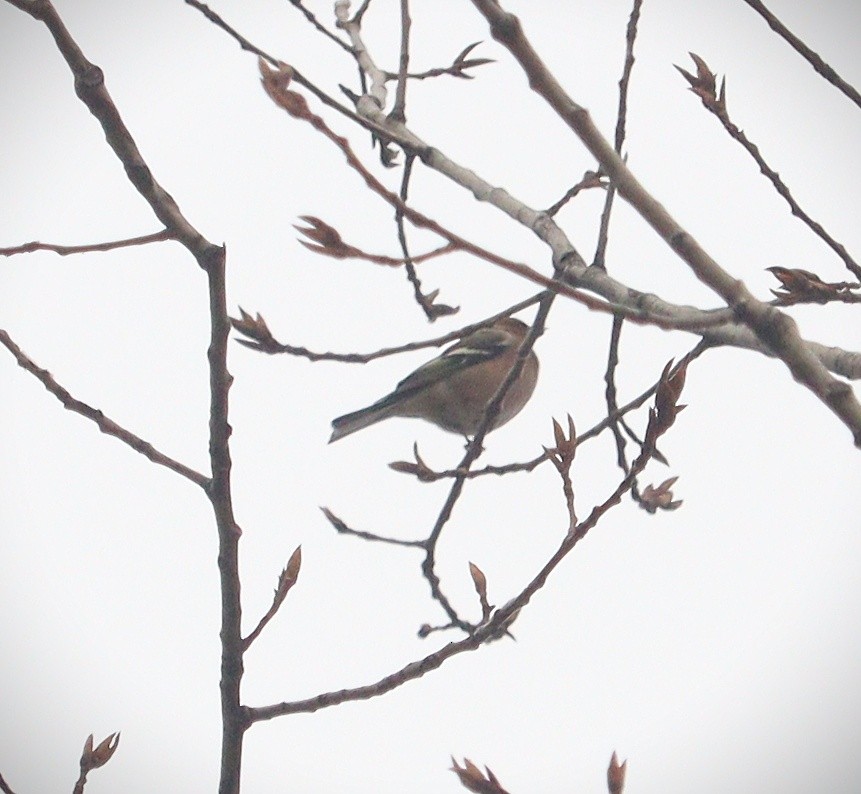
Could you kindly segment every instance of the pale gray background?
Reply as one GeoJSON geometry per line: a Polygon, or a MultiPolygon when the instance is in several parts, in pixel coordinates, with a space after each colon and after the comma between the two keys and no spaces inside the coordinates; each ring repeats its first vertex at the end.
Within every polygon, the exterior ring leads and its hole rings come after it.
{"type": "MultiPolygon", "coordinates": [[[[629,759],[629,793],[861,791],[858,757],[861,599],[858,453],[842,425],[777,363],[739,351],[718,351],[692,366],[683,400],[690,405],[662,445],[673,466],[650,465],[644,483],[679,474],[680,511],[651,518],[629,502],[610,514],[557,572],[517,623],[516,638],[464,656],[380,699],[258,725],[247,735],[243,792],[433,792],[462,790],[448,768],[450,753],[489,765],[511,792],[602,791],[610,752],[629,759]]],[[[84,737],[123,730],[119,753],[89,782],[87,792],[212,792],[217,784],[219,736],[216,540],[208,503],[194,487],[68,413],[1,351],[0,770],[18,793],[70,790],[84,737]]],[[[531,287],[484,263],[459,255],[421,267],[424,283],[463,311],[428,329],[400,272],[315,257],[295,243],[297,215],[317,214],[365,249],[396,255],[389,207],[367,193],[330,143],[274,107],[259,87],[254,60],[182,2],[78,2],[57,6],[86,55],[105,70],[109,90],[153,172],[203,234],[228,246],[229,305],[263,312],[278,338],[320,350],[367,350],[442,333],[529,295],[531,287]]],[[[425,536],[448,486],[420,484],[386,469],[417,441],[429,465],[444,469],[459,460],[463,441],[419,422],[393,421],[327,448],[330,418],[370,402],[428,356],[426,351],[361,367],[262,356],[231,345],[234,476],[247,630],[267,608],[278,573],[298,543],[305,553],[301,578],[278,617],[246,657],[245,702],[259,705],[372,682],[449,639],[416,639],[418,625],[441,620],[412,552],[336,537],[317,508],[325,504],[358,528],[407,537],[425,536]]],[[[763,298],[776,283],[763,269],[774,264],[812,269],[830,281],[849,278],[838,259],[800,224],[672,69],[694,51],[728,79],[729,111],[786,179],[803,205],[858,256],[859,113],[740,2],[646,0],[631,91],[628,150],[633,171],[721,263],[763,298]]],[[[203,274],[177,244],[82,256],[34,254],[0,262],[0,326],[69,390],[177,459],[206,470],[208,307],[203,274]]],[[[88,243],[157,231],[158,225],[109,150],[43,25],[0,3],[0,246],[27,242],[88,243]]],[[[548,206],[593,163],[573,136],[536,96],[469,2],[413,2],[415,68],[443,65],[470,41],[486,40],[475,54],[498,59],[469,82],[446,79],[410,86],[409,123],[425,140],[535,207],[548,206]]],[[[481,565],[496,604],[516,593],[557,546],[566,522],[557,475],[547,466],[534,475],[484,480],[468,488],[441,545],[440,573],[460,610],[479,616],[466,561],[481,565]]],[[[535,398],[516,421],[487,440],[486,463],[527,459],[552,442],[550,418],[572,413],[582,430],[601,418],[608,319],[560,299],[538,348],[544,368],[535,398]]],[[[612,135],[629,2],[512,2],[547,63],[608,135],[612,135]]],[[[296,66],[330,92],[356,81],[351,59],[316,35],[287,2],[220,0],[213,6],[254,42],[296,66]]],[[[608,262],[616,277],[673,301],[719,305],[629,208],[617,202],[608,262]]],[[[411,191],[415,205],[472,239],[548,273],[547,251],[528,233],[420,168],[411,191]]],[[[774,12],[858,86],[858,4],[772,0],[774,12]]],[[[694,338],[628,326],[622,339],[621,399],[640,393],[694,338]]],[[[609,437],[583,447],[574,471],[581,515],[606,496],[618,479],[609,437]]],[[[857,308],[794,309],[804,336],[850,349],[861,348],[857,308]]],[[[396,67],[396,2],[375,0],[366,19],[367,41],[381,66],[396,67]]],[[[593,250],[602,196],[597,190],[564,210],[559,220],[588,259],[593,250]]],[[[367,137],[328,111],[330,124],[373,166],[367,137]]],[[[331,3],[308,3],[328,24],[331,3]]],[[[429,235],[415,235],[415,252],[431,244],[429,235]]]]}

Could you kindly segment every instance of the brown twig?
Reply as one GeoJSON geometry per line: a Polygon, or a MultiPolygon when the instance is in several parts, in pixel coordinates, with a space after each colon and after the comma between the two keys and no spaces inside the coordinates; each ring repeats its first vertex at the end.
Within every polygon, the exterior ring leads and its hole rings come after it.
{"type": "Polygon", "coordinates": [[[108,143],[122,163],[129,179],[167,230],[191,252],[200,268],[207,273],[210,316],[210,341],[208,352],[210,391],[209,449],[212,477],[206,484],[206,491],[213,508],[219,539],[218,561],[222,604],[221,627],[221,678],[222,738],[220,794],[239,794],[242,742],[247,723],[240,705],[240,686],[243,673],[238,545],[239,530],[233,515],[230,481],[231,460],[229,448],[228,393],[232,379],[226,365],[230,325],[226,308],[225,250],[205,239],[186,219],[169,193],[156,181],[134,142],[105,86],[103,71],[86,59],[49,0],[40,0],[36,3],[20,3],[15,4],[46,25],[74,76],[76,93],[100,123],[108,143]]]}
{"type": "MultiPolygon", "coordinates": [[[[503,398],[520,373],[537,339],[543,332],[546,319],[555,297],[554,292],[547,292],[542,296],[536,316],[531,328],[519,349],[516,362],[485,409],[481,423],[469,443],[463,458],[457,467],[458,472],[467,472],[482,452],[484,438],[498,413],[503,398]]],[[[452,624],[465,631],[471,631],[475,628],[460,618],[449,600],[442,591],[441,582],[435,570],[436,560],[436,546],[466,483],[466,476],[460,473],[454,477],[448,494],[426,541],[426,554],[421,566],[422,573],[429,584],[432,596],[442,607],[452,624]]]]}
{"type": "Polygon", "coordinates": [[[834,251],[857,278],[861,278],[861,268],[842,244],[835,240],[824,228],[821,224],[810,217],[795,199],[786,185],[775,170],[769,166],[759,149],[737,125],[733,123],[729,116],[726,104],[725,80],[718,95],[716,87],[716,75],[710,71],[703,59],[693,53],[689,53],[697,66],[697,76],[693,75],[683,69],[676,67],[690,84],[690,90],[700,97],[704,107],[718,119],[731,138],[741,145],[757,164],[761,172],[770,182],[777,192],[788,204],[793,215],[797,217],[834,251]]]}
{"type": "Polygon", "coordinates": [[[447,243],[423,254],[412,256],[407,253],[404,257],[394,257],[367,252],[344,241],[336,229],[316,216],[303,215],[299,218],[309,225],[302,227],[294,224],[294,228],[309,240],[299,239],[299,243],[314,253],[340,260],[349,259],[361,259],[377,265],[396,267],[421,263],[446,254],[454,250],[453,246],[447,243]]]}
{"type": "Polygon", "coordinates": [[[236,340],[241,344],[252,349],[271,355],[285,353],[305,358],[311,361],[337,361],[345,363],[367,363],[376,359],[406,352],[440,346],[456,340],[481,327],[490,324],[499,318],[513,314],[538,302],[544,293],[539,293],[477,323],[472,324],[432,339],[385,348],[369,353],[351,353],[315,352],[303,347],[284,344],[275,339],[263,318],[259,313],[254,317],[239,307],[241,318],[231,318],[231,322],[236,330],[250,338],[236,340]]]}
{"type": "MultiPolygon", "coordinates": [[[[416,271],[415,264],[419,262],[421,258],[410,256],[406,233],[403,211],[399,208],[395,209],[395,218],[398,238],[403,254],[403,264],[409,281],[413,287],[415,299],[424,312],[428,320],[432,322],[441,317],[456,313],[460,308],[435,302],[440,290],[434,290],[426,295],[422,290],[422,285],[416,271]]],[[[414,159],[413,155],[408,155],[404,167],[401,184],[400,195],[401,201],[406,204],[414,159]]],[[[447,253],[453,249],[451,243],[447,243],[437,251],[447,253]]]]}
{"type": "Polygon", "coordinates": [[[66,389],[59,385],[50,373],[33,362],[11,338],[5,330],[0,330],[0,343],[10,351],[20,366],[31,374],[69,410],[93,421],[102,432],[119,440],[154,463],[165,467],[179,474],[202,488],[207,489],[210,482],[209,478],[162,453],[151,444],[132,433],[104,415],[102,411],[74,398],[66,389]]]}
{"type": "Polygon", "coordinates": [[[761,15],[772,29],[785,40],[803,57],[810,63],[814,70],[842,92],[857,105],[861,108],[861,94],[850,84],[841,78],[839,74],[815,52],[796,36],[759,0],[744,0],[747,4],[761,15]]]}
{"type": "Polygon", "coordinates": [[[34,241],[18,246],[6,248],[0,248],[0,255],[9,256],[42,250],[51,251],[62,256],[81,253],[100,252],[173,239],[173,234],[166,229],[155,233],[116,241],[74,246],[67,246],[34,241]]]}
{"type": "Polygon", "coordinates": [[[301,12],[313,27],[348,53],[353,53],[350,45],[346,43],[326,28],[323,24],[319,22],[314,14],[310,10],[306,9],[301,0],[288,0],[295,8],[301,12]]]}
{"type": "Polygon", "coordinates": [[[772,354],[784,362],[794,378],[813,392],[850,429],[856,446],[861,448],[861,405],[849,385],[834,378],[799,335],[796,324],[788,315],[756,299],[743,283],[726,272],[640,183],[601,134],[585,109],[573,101],[546,67],[527,39],[517,18],[503,9],[496,0],[473,0],[474,4],[487,20],[493,37],[507,47],[526,73],[531,88],[541,95],[574,132],[603,167],[621,194],[670,246],[700,280],[718,294],[733,311],[737,319],[749,327],[772,354]]]}
{"type": "MultiPolygon", "coordinates": [[[[455,58],[449,66],[432,68],[420,73],[406,73],[406,77],[410,79],[423,80],[446,75],[462,79],[473,79],[472,75],[466,73],[466,70],[496,62],[492,59],[486,58],[466,58],[482,42],[474,42],[463,49],[455,58]]],[[[398,79],[398,74],[386,72],[386,78],[390,80],[398,79]]]]}
{"type": "MultiPolygon", "coordinates": [[[[626,43],[625,58],[622,75],[619,81],[619,99],[617,111],[614,146],[616,152],[621,156],[626,134],[628,90],[634,63],[634,46],[636,39],[642,0],[634,0],[626,31],[626,43]]],[[[611,181],[605,197],[605,202],[600,221],[598,240],[596,247],[596,252],[593,258],[593,266],[605,269],[606,250],[609,238],[609,226],[615,192],[615,186],[611,181]]]]}
{"type": "Polygon", "coordinates": [[[0,790],[5,794],[15,794],[15,793],[8,784],[0,773],[0,790]]]}
{"type": "MultiPolygon", "coordinates": [[[[249,723],[272,719],[287,714],[310,713],[346,702],[370,699],[387,693],[438,668],[449,659],[464,652],[472,651],[505,634],[514,618],[544,584],[555,569],[577,544],[621,498],[633,480],[630,474],[617,487],[606,500],[594,508],[586,519],[578,524],[568,533],[557,551],[539,572],[519,594],[494,612],[489,619],[474,627],[456,618],[452,622],[470,631],[459,641],[449,643],[442,648],[369,685],[323,693],[304,700],[279,703],[267,706],[246,708],[245,713],[249,723]]],[[[653,439],[671,425],[679,409],[676,404],[679,391],[678,373],[685,370],[677,368],[672,375],[667,367],[659,384],[660,396],[652,413],[649,436],[653,439]]],[[[649,460],[650,450],[646,448],[632,466],[632,472],[641,470],[649,460]]],[[[424,636],[435,630],[427,627],[424,636]]]]}
{"type": "Polygon", "coordinates": [[[354,536],[365,540],[407,547],[426,548],[426,541],[406,540],[388,537],[364,531],[353,529],[327,507],[320,507],[321,511],[332,526],[339,533],[354,536]]]}
{"type": "MultiPolygon", "coordinates": [[[[636,39],[642,0],[634,0],[626,31],[626,42],[625,57],[622,75],[619,81],[619,98],[615,134],[614,147],[617,154],[621,155],[624,144],[626,131],[628,90],[634,63],[634,46],[636,39]]],[[[619,346],[623,324],[623,318],[617,316],[613,318],[605,377],[605,397],[608,417],[618,415],[618,408],[615,375],[619,360],[619,346]]],[[[615,192],[615,185],[611,182],[605,197],[605,201],[600,220],[598,239],[592,265],[606,271],[606,251],[609,239],[609,230],[615,192]]],[[[626,442],[622,430],[624,419],[620,416],[609,423],[615,441],[618,465],[626,475],[629,471],[625,448],[626,442]]],[[[637,491],[637,484],[635,479],[631,491],[636,497],[637,491]]]]}
{"type": "Polygon", "coordinates": [[[558,279],[547,277],[524,264],[507,259],[463,238],[405,203],[370,173],[356,156],[347,139],[334,133],[320,116],[312,112],[303,96],[287,88],[293,75],[292,68],[282,64],[277,72],[271,71],[261,59],[260,64],[264,88],[273,100],[293,117],[308,122],[341,150],[350,166],[360,175],[367,186],[396,209],[400,208],[406,218],[419,228],[425,228],[436,233],[458,248],[561,295],[572,299],[592,310],[615,315],[621,315],[632,322],[670,329],[701,330],[706,327],[726,322],[726,317],[720,313],[709,317],[704,313],[688,321],[677,318],[663,317],[640,307],[609,303],[569,286],[558,279]]]}
{"type": "Polygon", "coordinates": [[[602,181],[602,174],[598,171],[587,171],[578,183],[574,185],[556,202],[544,211],[550,217],[554,216],[572,199],[584,190],[594,188],[607,188],[607,184],[602,181]]]}

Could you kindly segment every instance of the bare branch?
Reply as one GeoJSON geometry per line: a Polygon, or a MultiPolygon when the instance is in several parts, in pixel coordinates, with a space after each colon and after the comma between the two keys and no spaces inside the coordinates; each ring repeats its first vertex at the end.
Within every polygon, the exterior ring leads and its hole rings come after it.
{"type": "Polygon", "coordinates": [[[0,792],[3,792],[3,794],[15,794],[15,793],[8,784],[0,773],[0,792]]]}
{"type": "Polygon", "coordinates": [[[801,55],[805,58],[818,73],[842,92],[857,105],[861,108],[861,94],[850,84],[841,78],[838,73],[815,52],[796,36],[759,0],[744,0],[747,4],[761,15],[775,32],[783,38],[801,55]]]}
{"type": "Polygon", "coordinates": [[[719,96],[716,90],[716,75],[710,71],[703,59],[693,53],[689,53],[697,66],[697,76],[692,75],[679,67],[676,67],[690,84],[690,90],[701,98],[702,103],[713,115],[717,117],[728,134],[743,147],[754,160],[762,173],[771,183],[777,192],[788,204],[792,213],[803,222],[839,256],[846,266],[856,277],[861,278],[861,268],[841,243],[837,241],[816,221],[807,214],[793,197],[789,189],[776,171],[772,169],[761,154],[759,148],[730,119],[726,104],[725,81],[722,82],[719,96]]]}
{"type": "Polygon", "coordinates": [[[556,202],[544,211],[548,216],[552,217],[572,199],[584,190],[592,188],[607,188],[607,184],[602,179],[602,174],[598,171],[587,171],[581,180],[573,186],[556,202]]]}
{"type": "Polygon", "coordinates": [[[9,256],[42,250],[51,251],[63,256],[80,253],[101,252],[108,251],[120,248],[146,244],[174,239],[172,233],[166,229],[159,232],[147,235],[115,241],[75,246],[66,246],[34,241],[18,246],[7,248],[0,248],[0,255],[9,256]]]}
{"type": "Polygon", "coordinates": [[[321,23],[317,19],[313,13],[304,6],[300,0],[288,0],[295,8],[301,12],[313,27],[348,53],[352,53],[351,47],[330,31],[321,23]]]}
{"type": "MultiPolygon", "coordinates": [[[[473,75],[467,73],[465,70],[496,62],[492,59],[486,58],[466,58],[482,42],[478,41],[469,45],[460,52],[449,66],[432,68],[420,73],[407,73],[406,77],[410,79],[423,80],[445,75],[463,79],[473,79],[473,75]]],[[[387,79],[397,79],[398,75],[391,73],[386,73],[387,79]]]]}
{"type": "Polygon", "coordinates": [[[741,281],[728,274],[638,181],[595,126],[587,111],[572,100],[548,70],[525,36],[519,21],[513,14],[505,12],[495,0],[473,0],[474,4],[489,22],[492,35],[509,49],[526,73],[530,87],[545,99],[603,166],[619,191],[679,256],[699,279],[717,293],[773,354],[785,363],[794,378],[813,392],[851,431],[855,445],[861,449],[861,405],[850,386],[832,377],[799,335],[794,320],[774,307],[758,301],[741,281]]]}
{"type": "Polygon", "coordinates": [[[249,338],[248,340],[238,339],[240,344],[263,353],[272,354],[286,353],[306,358],[311,361],[331,360],[347,363],[366,363],[379,358],[432,347],[438,347],[456,340],[481,327],[492,323],[497,319],[512,314],[536,304],[543,293],[526,299],[480,322],[471,324],[459,329],[429,340],[409,343],[398,346],[385,348],[369,353],[353,353],[315,352],[303,347],[284,344],[275,339],[262,316],[258,313],[254,317],[239,306],[241,318],[230,318],[235,330],[249,338]]]}
{"type": "Polygon", "coordinates": [[[115,437],[154,463],[161,465],[179,474],[205,490],[209,487],[210,482],[209,478],[160,452],[151,444],[122,427],[104,415],[102,411],[74,398],[66,389],[59,385],[50,373],[33,362],[10,337],[6,331],[0,329],[0,343],[10,351],[19,365],[39,380],[49,392],[57,398],[66,409],[79,414],[93,421],[103,433],[115,437]]]}
{"type": "MultiPolygon", "coordinates": [[[[436,302],[439,293],[438,289],[426,294],[422,291],[422,286],[414,265],[420,261],[429,259],[435,252],[419,257],[412,257],[409,252],[403,212],[398,206],[395,213],[398,238],[404,256],[403,263],[409,280],[413,287],[415,299],[424,312],[428,320],[432,322],[441,317],[456,314],[459,308],[436,302]]],[[[406,205],[409,185],[414,159],[413,155],[408,154],[403,173],[400,194],[401,201],[406,205]]],[[[447,243],[436,251],[438,253],[447,253],[455,248],[451,243],[447,243]]]]}
{"type": "MultiPolygon", "coordinates": [[[[623,72],[619,82],[619,101],[618,105],[615,135],[615,151],[621,156],[626,134],[628,89],[635,59],[633,53],[642,0],[634,0],[626,31],[626,48],[623,72]]],[[[596,247],[596,252],[593,258],[593,267],[605,268],[606,250],[609,238],[609,226],[615,192],[615,185],[611,182],[607,191],[605,202],[600,221],[598,241],[596,247]]]]}
{"type": "Polygon", "coordinates": [[[321,511],[336,531],[340,533],[354,536],[365,540],[409,547],[426,548],[426,541],[413,541],[387,537],[372,533],[351,528],[340,518],[329,509],[325,507],[320,507],[321,511]]]}

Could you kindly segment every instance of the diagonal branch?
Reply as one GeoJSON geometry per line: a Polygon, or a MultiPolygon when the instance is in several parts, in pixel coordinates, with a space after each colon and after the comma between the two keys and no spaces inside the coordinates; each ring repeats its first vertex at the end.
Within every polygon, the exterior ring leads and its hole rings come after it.
{"type": "MultiPolygon", "coordinates": [[[[449,643],[442,648],[369,685],[323,693],[304,700],[279,703],[261,707],[246,707],[244,712],[249,724],[295,713],[311,713],[346,702],[371,699],[385,694],[442,666],[448,659],[465,652],[474,650],[504,635],[519,612],[545,583],[554,570],[579,542],[622,497],[631,486],[634,474],[639,472],[650,459],[651,449],[647,447],[632,465],[632,473],[625,478],[604,501],[593,509],[587,518],[573,527],[550,559],[520,593],[494,612],[489,619],[474,627],[463,624],[471,632],[461,640],[449,643]]],[[[657,400],[647,436],[653,439],[669,428],[680,408],[675,403],[683,380],[684,366],[680,365],[671,371],[668,364],[658,388],[664,392],[657,400]],[[668,386],[672,393],[667,395],[668,386]]],[[[524,346],[531,341],[527,337],[524,346]]]]}
{"type": "Polygon", "coordinates": [[[351,47],[330,31],[321,23],[317,19],[315,15],[310,10],[306,9],[300,0],[288,0],[294,7],[302,13],[310,24],[318,31],[331,40],[348,53],[352,52],[351,47]]]}
{"type": "Polygon", "coordinates": [[[50,373],[33,362],[10,337],[6,331],[0,329],[0,343],[10,351],[19,365],[39,380],[49,392],[57,398],[66,409],[83,416],[94,422],[102,432],[118,439],[154,463],[161,465],[179,474],[202,488],[207,489],[210,482],[209,478],[160,452],[151,444],[122,427],[104,415],[102,411],[74,398],[66,389],[59,385],[50,373]]]}
{"type": "Polygon", "coordinates": [[[15,794],[15,793],[8,784],[0,773],[0,792],[3,792],[3,794],[15,794]]]}
{"type": "Polygon", "coordinates": [[[719,295],[733,311],[736,317],[750,328],[767,348],[785,363],[794,378],[812,391],[851,431],[856,446],[861,448],[861,405],[849,385],[833,377],[799,336],[796,324],[790,317],[774,307],[758,301],[742,282],[728,274],[640,183],[596,127],[587,110],[573,101],[544,64],[526,37],[517,17],[504,11],[495,0],[473,0],[474,4],[487,20],[493,37],[507,47],[526,73],[531,88],[544,98],[602,165],[622,196],[630,203],[688,266],[697,277],[719,295]]]}
{"type": "Polygon", "coordinates": [[[747,4],[761,15],[772,29],[785,40],[803,57],[810,63],[813,69],[842,92],[857,105],[861,108],[861,94],[850,84],[841,78],[839,74],[815,52],[796,36],[759,0],[744,0],[747,4]]]}
{"type": "MultiPolygon", "coordinates": [[[[710,345],[738,347],[774,357],[775,353],[750,329],[738,322],[732,311],[726,308],[706,309],[671,303],[655,295],[635,290],[616,280],[600,269],[589,267],[548,212],[534,210],[499,186],[492,185],[475,173],[450,159],[440,150],[428,144],[403,125],[391,123],[373,101],[358,100],[357,113],[341,105],[293,68],[293,80],[313,93],[322,103],[382,138],[395,143],[405,151],[420,158],[424,164],[472,193],[477,200],[487,202],[533,232],[552,250],[554,263],[564,270],[564,283],[588,290],[605,298],[616,313],[626,312],[626,318],[668,318],[662,326],[699,333],[710,345]]],[[[835,373],[851,379],[861,379],[861,354],[813,342],[805,342],[823,365],[835,373]]],[[[236,41],[242,49],[256,54],[274,66],[279,67],[279,61],[250,42],[199,0],[185,0],[236,41]]]]}
{"type": "Polygon", "coordinates": [[[701,98],[702,103],[711,114],[716,116],[732,139],[739,143],[756,163],[762,173],[788,205],[792,214],[797,217],[841,258],[846,266],[857,278],[861,278],[861,268],[842,244],[833,238],[818,221],[814,220],[800,205],[778,173],[768,163],[762,155],[758,147],[730,118],[727,110],[725,88],[725,81],[722,82],[719,95],[716,88],[716,75],[710,71],[705,61],[693,53],[689,53],[697,66],[697,75],[695,76],[680,68],[676,67],[691,85],[690,90],[701,98]]]}

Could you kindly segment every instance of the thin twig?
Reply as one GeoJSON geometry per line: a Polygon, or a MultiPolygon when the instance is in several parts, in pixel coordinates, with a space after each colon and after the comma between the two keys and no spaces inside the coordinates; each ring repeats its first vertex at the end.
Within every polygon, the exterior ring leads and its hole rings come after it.
{"type": "Polygon", "coordinates": [[[505,11],[496,0],[472,0],[474,4],[487,20],[493,37],[507,47],[526,73],[530,87],[544,98],[602,165],[620,193],[669,245],[697,277],[723,299],[739,320],[750,328],[766,348],[785,364],[794,378],[813,392],[850,430],[856,447],[861,448],[861,405],[850,386],[832,376],[800,336],[795,322],[785,313],[756,299],[743,282],[726,272],[640,183],[599,131],[586,110],[571,99],[545,65],[526,37],[516,16],[505,11]]]}
{"type": "Polygon", "coordinates": [[[338,533],[354,536],[365,540],[406,547],[412,547],[426,549],[426,541],[420,540],[406,540],[384,536],[377,534],[352,528],[345,522],[328,508],[320,507],[321,511],[332,526],[338,533]]]}
{"type": "Polygon", "coordinates": [[[759,149],[737,125],[729,117],[725,100],[725,82],[721,85],[720,94],[716,92],[715,75],[711,73],[703,60],[691,53],[693,59],[697,65],[696,77],[678,67],[680,71],[691,84],[691,90],[700,97],[705,108],[718,119],[731,138],[741,145],[757,164],[761,172],[770,182],[777,192],[788,204],[792,213],[806,225],[838,255],[845,265],[857,278],[861,278],[861,268],[843,245],[834,239],[819,222],[810,217],[794,197],[778,173],[768,163],[762,155],[759,149]]]}
{"type": "Polygon", "coordinates": [[[581,180],[569,189],[560,199],[545,210],[545,213],[550,217],[555,216],[568,202],[579,194],[582,190],[593,188],[606,188],[609,186],[602,179],[602,175],[600,171],[587,171],[581,180]]]}
{"type": "Polygon", "coordinates": [[[317,30],[347,52],[352,53],[350,45],[346,43],[330,31],[322,24],[318,21],[314,14],[304,6],[300,0],[288,0],[296,9],[300,11],[311,24],[317,30]]]}
{"type": "MultiPolygon", "coordinates": [[[[638,29],[638,22],[642,4],[642,0],[634,0],[632,9],[626,29],[626,45],[625,58],[622,75],[619,82],[619,98],[615,134],[614,147],[617,154],[621,155],[625,139],[627,118],[627,100],[631,74],[635,60],[633,51],[638,29]]],[[[609,224],[615,192],[615,185],[611,182],[607,191],[605,202],[601,217],[598,241],[593,259],[593,266],[605,269],[606,250],[609,238],[609,224]]]]}
{"type": "Polygon", "coordinates": [[[0,330],[0,343],[10,351],[19,365],[39,380],[49,392],[53,395],[69,410],[93,421],[103,433],[115,437],[137,452],[143,455],[152,462],[165,467],[179,474],[202,488],[207,489],[210,483],[209,478],[162,453],[151,444],[122,427],[104,415],[102,411],[94,408],[72,396],[66,389],[59,385],[50,373],[33,362],[10,337],[6,330],[0,330]]]}
{"type": "Polygon", "coordinates": [[[389,116],[394,121],[400,123],[406,123],[406,102],[407,78],[409,63],[409,48],[411,21],[409,10],[409,0],[400,0],[401,32],[401,42],[399,60],[399,68],[397,81],[395,101],[389,116]]]}
{"type": "MultiPolygon", "coordinates": [[[[543,586],[549,577],[562,561],[611,508],[619,502],[632,482],[629,474],[604,501],[595,507],[588,516],[568,533],[557,551],[520,593],[494,612],[489,619],[474,627],[462,621],[456,621],[470,632],[461,640],[449,643],[441,649],[405,666],[399,670],[369,685],[323,693],[305,700],[279,703],[261,707],[248,707],[245,711],[249,723],[272,719],[286,714],[310,713],[346,702],[365,700],[380,696],[401,686],[411,680],[415,680],[438,668],[449,659],[464,652],[475,650],[485,644],[506,634],[511,623],[520,611],[543,586]]],[[[649,460],[649,450],[645,449],[632,466],[632,473],[641,470],[649,460]]],[[[434,629],[426,626],[422,636],[430,634],[434,629]]],[[[552,297],[548,295],[548,306],[552,297]]]]}
{"type": "MultiPolygon", "coordinates": [[[[614,147],[617,154],[621,155],[624,144],[626,131],[628,90],[634,63],[634,46],[636,39],[642,0],[634,0],[626,31],[626,43],[625,58],[622,75],[619,82],[619,98],[615,134],[614,147]]],[[[605,379],[605,397],[608,417],[618,415],[618,408],[615,375],[619,360],[619,346],[624,319],[618,316],[613,318],[605,379]]],[[[606,270],[606,251],[609,239],[609,229],[616,186],[611,182],[606,194],[604,207],[601,215],[598,239],[593,265],[606,270]]],[[[617,462],[623,473],[628,474],[630,470],[626,453],[626,443],[622,430],[624,419],[620,416],[610,422],[617,453],[617,462]]],[[[637,496],[637,484],[635,479],[632,484],[632,493],[637,496]]]]}
{"type": "Polygon", "coordinates": [[[232,320],[235,329],[251,338],[238,340],[240,344],[255,350],[269,354],[285,353],[305,358],[311,361],[337,361],[345,363],[367,363],[376,359],[427,348],[438,347],[461,338],[466,335],[503,317],[513,314],[538,302],[543,292],[517,303],[478,323],[471,324],[432,339],[385,348],[369,353],[353,353],[315,352],[303,347],[290,345],[279,342],[274,338],[260,315],[254,318],[240,307],[242,318],[232,320]]]}
{"type": "Polygon", "coordinates": [[[266,613],[262,616],[254,630],[242,640],[243,652],[247,650],[277,613],[279,609],[284,602],[288,593],[297,582],[302,560],[301,545],[293,553],[284,569],[280,573],[273,597],[273,601],[266,613]]]}
{"type": "Polygon", "coordinates": [[[760,14],[774,31],[783,38],[801,55],[805,58],[818,73],[842,92],[857,105],[861,108],[861,94],[850,84],[841,78],[839,74],[815,52],[796,36],[759,0],[744,0],[748,5],[760,14]]]}
{"type": "MultiPolygon", "coordinates": [[[[530,330],[519,349],[516,362],[485,409],[483,418],[469,444],[463,458],[457,467],[458,472],[467,472],[482,452],[484,438],[498,413],[503,398],[520,373],[537,339],[543,332],[546,319],[555,297],[555,293],[546,291],[539,303],[539,308],[530,330]]],[[[436,547],[443,530],[450,518],[456,504],[460,497],[467,478],[461,473],[455,476],[445,501],[426,541],[426,555],[421,566],[422,572],[429,584],[432,596],[442,607],[452,624],[465,631],[472,631],[475,627],[460,618],[449,600],[442,591],[440,579],[435,570],[436,560],[436,547]]]]}
{"type": "Polygon", "coordinates": [[[99,252],[169,240],[173,239],[173,234],[166,229],[155,233],[116,241],[74,246],[67,246],[34,241],[18,246],[7,248],[0,248],[0,255],[9,256],[42,250],[51,251],[62,256],[81,253],[99,252]]]}
{"type": "MultiPolygon", "coordinates": [[[[422,290],[422,285],[416,271],[415,264],[419,262],[421,258],[410,256],[404,221],[404,212],[398,207],[395,211],[395,218],[397,229],[397,234],[403,257],[402,261],[409,281],[413,287],[415,299],[424,312],[426,317],[432,322],[441,317],[456,313],[459,308],[435,302],[439,291],[435,290],[426,295],[422,290]]],[[[408,155],[405,164],[402,177],[400,193],[401,202],[406,205],[414,160],[414,155],[408,155]]],[[[447,253],[453,249],[449,242],[438,251],[447,253]]]]}
{"type": "MultiPolygon", "coordinates": [[[[670,303],[656,296],[634,290],[595,268],[588,267],[564,233],[546,212],[536,211],[510,195],[502,188],[488,184],[472,171],[454,162],[439,150],[428,145],[403,126],[387,126],[385,117],[376,113],[374,103],[362,104],[360,114],[335,101],[293,66],[293,80],[314,94],[322,103],[385,140],[397,143],[405,152],[415,154],[428,166],[471,191],[478,200],[486,201],[532,231],[552,249],[555,263],[566,268],[565,279],[606,298],[616,312],[628,311],[628,320],[634,317],[673,318],[671,323],[659,320],[658,326],[700,333],[713,344],[752,350],[773,357],[778,355],[750,329],[738,322],[731,309],[703,309],[670,303]]],[[[807,345],[826,368],[837,374],[853,379],[861,378],[861,355],[806,340],[807,345]]],[[[185,0],[235,40],[245,50],[256,54],[274,66],[279,66],[279,61],[251,43],[199,0],[185,0]]]]}

